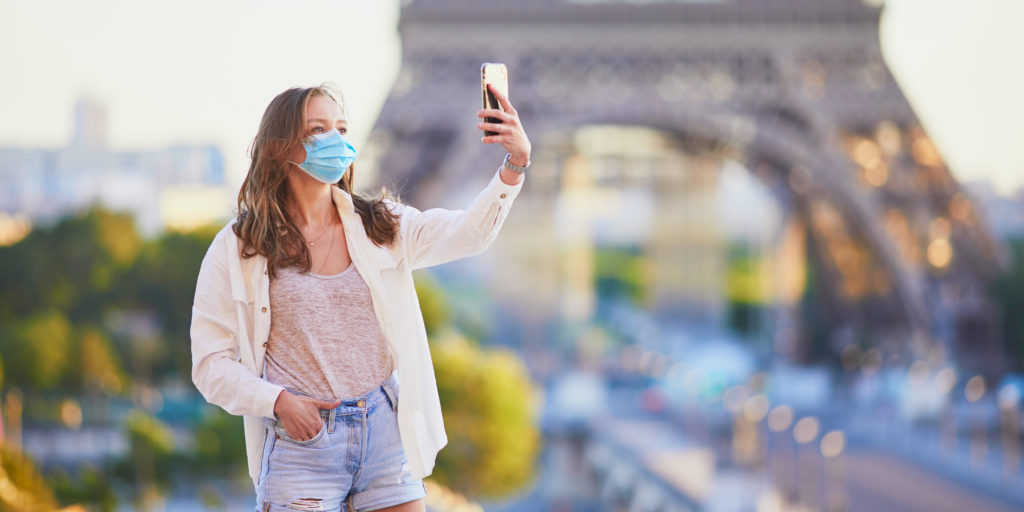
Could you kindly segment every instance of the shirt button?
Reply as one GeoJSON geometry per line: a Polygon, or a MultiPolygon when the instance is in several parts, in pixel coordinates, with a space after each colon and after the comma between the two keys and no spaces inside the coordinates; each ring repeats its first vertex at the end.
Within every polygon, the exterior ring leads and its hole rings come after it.
{"type": "Polygon", "coordinates": [[[262,307],[261,310],[261,312],[267,312],[267,308],[266,307],[262,307]]]}
{"type": "Polygon", "coordinates": [[[506,198],[506,194],[504,193],[503,192],[500,196],[501,199],[506,198]]]}
{"type": "Polygon", "coordinates": [[[263,347],[267,347],[268,346],[268,342],[264,342],[263,345],[263,347]]]}

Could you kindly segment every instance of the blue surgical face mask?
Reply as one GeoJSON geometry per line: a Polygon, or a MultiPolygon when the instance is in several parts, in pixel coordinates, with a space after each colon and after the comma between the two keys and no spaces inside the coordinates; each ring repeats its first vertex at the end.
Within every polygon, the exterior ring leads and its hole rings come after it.
{"type": "Polygon", "coordinates": [[[344,174],[347,169],[354,161],[357,155],[357,151],[337,129],[333,128],[324,133],[314,135],[307,141],[303,143],[306,153],[306,158],[303,163],[289,162],[295,164],[317,180],[327,184],[337,183],[344,174]]]}

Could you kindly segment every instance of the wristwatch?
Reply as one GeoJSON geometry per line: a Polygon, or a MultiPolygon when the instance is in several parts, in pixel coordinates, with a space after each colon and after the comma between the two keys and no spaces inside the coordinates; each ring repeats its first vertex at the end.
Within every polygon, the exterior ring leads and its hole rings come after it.
{"type": "Polygon", "coordinates": [[[507,153],[504,160],[503,165],[506,168],[520,174],[525,173],[527,169],[530,165],[530,161],[528,160],[525,166],[519,166],[511,163],[510,160],[511,154],[507,153]]]}

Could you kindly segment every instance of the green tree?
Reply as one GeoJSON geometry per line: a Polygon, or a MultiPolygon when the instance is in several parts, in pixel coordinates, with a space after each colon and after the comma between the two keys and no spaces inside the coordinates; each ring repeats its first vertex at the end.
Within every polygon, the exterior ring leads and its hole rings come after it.
{"type": "Polygon", "coordinates": [[[232,476],[241,479],[248,479],[248,473],[244,437],[239,435],[242,430],[242,418],[229,414],[218,407],[209,406],[204,408],[204,414],[200,423],[194,430],[195,450],[191,467],[203,473],[232,476]]]}
{"type": "Polygon", "coordinates": [[[123,274],[137,257],[142,241],[129,214],[112,212],[100,207],[94,207],[77,215],[63,218],[53,226],[36,228],[24,239],[10,247],[0,247],[0,322],[6,323],[46,309],[54,309],[64,312],[73,323],[88,318],[97,319],[116,294],[123,274]]]}
{"type": "Polygon", "coordinates": [[[444,295],[444,291],[433,277],[425,273],[416,273],[414,277],[415,288],[419,301],[421,311],[428,336],[433,336],[443,328],[449,326],[451,319],[451,312],[444,295]]]}
{"type": "Polygon", "coordinates": [[[7,445],[0,444],[0,510],[5,510],[29,512],[49,512],[57,509],[57,502],[44,479],[38,471],[30,458],[7,445]]]}
{"type": "Polygon", "coordinates": [[[156,357],[153,372],[161,376],[175,376],[188,380],[191,367],[191,357],[189,339],[189,328],[191,324],[191,310],[195,292],[196,281],[203,258],[219,227],[208,226],[189,232],[167,232],[144,246],[125,280],[121,306],[131,308],[145,308],[155,312],[160,325],[161,335],[164,342],[159,345],[166,352],[156,357]]]}
{"type": "Polygon", "coordinates": [[[173,433],[167,425],[158,419],[136,408],[126,416],[124,425],[129,441],[129,454],[114,465],[115,474],[125,480],[133,483],[135,492],[135,501],[139,504],[153,495],[162,493],[168,486],[172,472],[178,464],[178,460],[175,456],[173,433]]]}
{"type": "Polygon", "coordinates": [[[88,327],[83,329],[78,339],[79,343],[78,348],[80,365],[77,366],[77,371],[80,375],[79,380],[80,387],[90,392],[111,395],[118,395],[127,388],[128,379],[123,370],[117,354],[115,354],[108,338],[102,331],[94,327],[88,327]]]}
{"type": "Polygon", "coordinates": [[[117,498],[108,475],[101,469],[91,465],[86,465],[78,470],[77,474],[73,477],[58,469],[55,474],[49,477],[49,482],[58,501],[65,506],[75,504],[87,506],[89,510],[101,512],[111,512],[115,510],[117,505],[117,498]]]}
{"type": "Polygon", "coordinates": [[[433,362],[449,440],[448,445],[438,455],[432,478],[445,486],[474,497],[497,498],[511,494],[528,484],[534,473],[535,460],[539,450],[540,436],[534,415],[535,401],[529,376],[522,362],[515,354],[503,349],[484,350],[450,330],[432,345],[433,362]]]}
{"type": "Polygon", "coordinates": [[[743,334],[756,334],[765,328],[761,319],[764,310],[771,301],[771,265],[764,255],[759,255],[748,243],[734,243],[729,247],[727,260],[724,295],[728,302],[727,322],[730,327],[743,334]]]}
{"type": "Polygon", "coordinates": [[[10,385],[36,391],[54,389],[61,383],[70,364],[73,345],[73,328],[66,317],[60,311],[50,310],[45,312],[35,314],[0,332],[0,350],[6,359],[7,379],[10,385]]]}
{"type": "Polygon", "coordinates": [[[651,279],[649,264],[649,259],[636,247],[599,247],[594,250],[594,263],[595,285],[597,293],[601,298],[609,299],[620,298],[626,299],[637,305],[644,305],[648,300],[651,279]]]}

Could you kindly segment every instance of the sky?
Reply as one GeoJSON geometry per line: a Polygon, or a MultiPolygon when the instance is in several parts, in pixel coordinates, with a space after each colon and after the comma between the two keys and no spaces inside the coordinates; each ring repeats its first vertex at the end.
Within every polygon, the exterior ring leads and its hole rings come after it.
{"type": "Polygon", "coordinates": [[[990,181],[1000,193],[1009,194],[1024,186],[1024,67],[1021,55],[1024,50],[1024,0],[887,0],[880,26],[880,40],[887,63],[925,128],[936,143],[954,174],[960,181],[990,181]]]}
{"type": "Polygon", "coordinates": [[[74,101],[86,95],[107,105],[110,143],[116,149],[160,148],[173,144],[218,144],[223,150],[228,171],[239,183],[248,166],[247,150],[266,107],[275,95],[292,86],[312,86],[329,80],[341,87],[348,109],[353,143],[359,148],[369,132],[399,70],[401,56],[397,31],[398,5],[396,1],[306,0],[177,0],[173,2],[142,0],[50,0],[43,2],[0,0],[0,125],[0,146],[62,147],[72,138],[74,101]]]}
{"type": "MultiPolygon", "coordinates": [[[[216,144],[223,149],[229,176],[237,183],[247,168],[246,150],[268,101],[286,88],[332,81],[343,89],[351,118],[350,133],[357,148],[361,147],[399,71],[401,55],[397,28],[399,0],[293,0],[183,0],[179,1],[55,0],[43,2],[0,0],[0,141],[0,146],[55,148],[68,144],[72,133],[72,108],[76,99],[87,95],[108,107],[110,143],[114,149],[153,149],[175,144],[216,144]]],[[[884,56],[928,132],[932,135],[957,178],[966,181],[990,181],[1004,194],[1024,186],[1024,66],[1018,65],[1024,44],[1023,0],[887,0],[880,31],[884,56]]]]}

